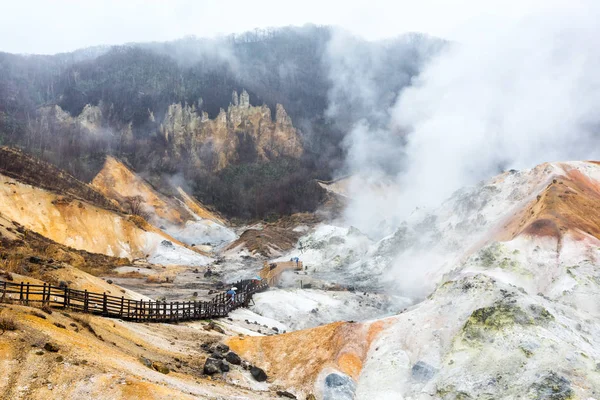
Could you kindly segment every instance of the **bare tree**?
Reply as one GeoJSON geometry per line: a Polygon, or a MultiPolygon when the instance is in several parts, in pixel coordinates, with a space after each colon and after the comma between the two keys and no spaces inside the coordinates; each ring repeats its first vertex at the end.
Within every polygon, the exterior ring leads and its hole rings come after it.
{"type": "Polygon", "coordinates": [[[143,196],[137,195],[135,196],[129,196],[125,198],[125,203],[126,207],[130,213],[130,214],[139,216],[147,220],[150,216],[150,213],[145,209],[144,205],[144,201],[143,196]]]}

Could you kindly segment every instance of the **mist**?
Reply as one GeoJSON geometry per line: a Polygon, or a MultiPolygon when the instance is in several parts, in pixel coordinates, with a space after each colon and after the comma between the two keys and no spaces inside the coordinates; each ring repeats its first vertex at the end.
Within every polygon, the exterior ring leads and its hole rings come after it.
{"type": "MultiPolygon", "coordinates": [[[[382,219],[395,224],[404,219],[417,207],[431,207],[441,203],[455,190],[493,176],[504,170],[529,168],[546,161],[594,159],[600,117],[597,110],[600,103],[600,49],[597,43],[600,32],[597,22],[600,6],[590,2],[585,10],[562,10],[558,12],[541,12],[530,17],[504,24],[501,29],[476,29],[460,43],[451,43],[435,53],[409,85],[398,90],[394,104],[385,110],[380,109],[354,122],[349,130],[346,143],[348,147],[347,170],[358,177],[345,216],[346,222],[374,236],[389,233],[381,230],[382,219]],[[381,114],[390,116],[381,124],[381,114]],[[381,185],[391,188],[382,194],[381,185]],[[380,183],[367,185],[363,182],[380,183]]],[[[346,63],[347,70],[359,71],[358,82],[347,90],[373,95],[369,76],[361,73],[360,64],[346,63]]],[[[341,79],[338,85],[343,86],[347,79],[341,79]]],[[[386,106],[384,98],[379,104],[386,106]]]]}

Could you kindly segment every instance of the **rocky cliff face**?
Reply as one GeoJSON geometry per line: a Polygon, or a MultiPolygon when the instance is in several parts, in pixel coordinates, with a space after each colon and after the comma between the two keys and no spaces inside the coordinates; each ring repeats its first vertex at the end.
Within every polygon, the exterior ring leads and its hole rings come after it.
{"type": "Polygon", "coordinates": [[[48,106],[42,107],[37,110],[37,117],[35,121],[36,127],[38,132],[48,132],[52,129],[50,125],[58,125],[59,129],[67,130],[75,128],[79,129],[82,134],[93,135],[97,135],[103,133],[103,129],[102,125],[103,119],[103,114],[100,107],[88,104],[83,109],[80,114],[74,117],[57,105],[48,106]]]}
{"type": "Polygon", "coordinates": [[[235,91],[232,96],[232,102],[226,111],[222,109],[215,119],[211,120],[206,112],[198,111],[195,106],[173,104],[169,107],[164,120],[160,127],[160,132],[167,144],[167,155],[171,161],[188,160],[195,167],[217,171],[237,162],[266,161],[282,156],[298,158],[302,155],[303,149],[299,133],[294,127],[290,118],[281,104],[276,105],[276,119],[272,120],[271,111],[267,106],[251,106],[248,93],[244,90],[240,96],[235,91]]]}
{"type": "MultiPolygon", "coordinates": [[[[232,164],[259,161],[269,161],[283,156],[297,158],[303,154],[303,148],[300,133],[294,126],[291,119],[281,104],[276,105],[274,119],[269,106],[251,106],[248,93],[244,91],[239,95],[234,91],[230,105],[226,111],[222,109],[214,119],[210,119],[208,113],[187,104],[176,103],[169,106],[162,121],[157,121],[149,110],[148,119],[149,127],[157,132],[148,132],[149,136],[158,135],[165,143],[164,149],[153,145],[142,151],[149,151],[161,158],[165,165],[177,165],[188,168],[198,168],[210,172],[216,172],[232,164]]],[[[131,124],[115,125],[111,117],[111,108],[87,104],[79,115],[71,115],[56,105],[38,108],[35,119],[31,123],[31,139],[46,143],[41,150],[59,153],[88,153],[101,150],[109,153],[115,150],[129,153],[138,151],[148,139],[134,135],[131,124]]]]}

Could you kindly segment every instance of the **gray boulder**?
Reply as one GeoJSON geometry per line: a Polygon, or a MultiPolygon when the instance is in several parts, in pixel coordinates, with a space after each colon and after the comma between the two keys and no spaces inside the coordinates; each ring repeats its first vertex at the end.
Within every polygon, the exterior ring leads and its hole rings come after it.
{"type": "Polygon", "coordinates": [[[226,361],[234,365],[240,365],[242,360],[241,359],[237,354],[233,352],[229,352],[225,357],[226,361]]]}
{"type": "Polygon", "coordinates": [[[225,344],[220,343],[216,345],[215,350],[221,353],[225,353],[229,351],[229,346],[225,345],[225,344]]]}
{"type": "Polygon", "coordinates": [[[219,367],[222,372],[229,372],[230,370],[229,364],[227,362],[223,361],[222,360],[219,364],[219,367]]]}
{"type": "Polygon", "coordinates": [[[205,363],[203,370],[204,374],[209,375],[213,375],[217,373],[221,372],[221,365],[220,367],[221,362],[220,360],[212,358],[208,358],[205,363]]]}
{"type": "Polygon", "coordinates": [[[332,373],[327,376],[325,380],[325,386],[323,392],[323,400],[353,400],[356,387],[355,382],[348,376],[342,374],[332,373]]]}
{"type": "Polygon", "coordinates": [[[267,375],[264,370],[255,366],[253,366],[250,370],[251,375],[253,376],[255,380],[259,382],[263,382],[267,380],[267,375]]]}
{"type": "Polygon", "coordinates": [[[429,380],[437,373],[437,369],[430,365],[422,361],[418,361],[412,368],[412,377],[416,380],[420,382],[424,382],[429,380]]]}

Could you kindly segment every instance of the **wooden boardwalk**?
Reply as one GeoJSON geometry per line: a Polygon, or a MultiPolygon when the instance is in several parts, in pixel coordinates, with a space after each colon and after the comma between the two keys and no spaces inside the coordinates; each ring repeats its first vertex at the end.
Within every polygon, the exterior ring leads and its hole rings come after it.
{"type": "Polygon", "coordinates": [[[291,270],[301,271],[303,268],[303,263],[300,261],[297,262],[295,261],[275,262],[269,263],[265,261],[264,266],[259,272],[259,276],[271,286],[277,286],[280,280],[281,274],[286,271],[291,270]]]}
{"type": "Polygon", "coordinates": [[[137,322],[173,322],[226,317],[231,310],[241,307],[247,307],[254,294],[265,290],[269,287],[267,281],[243,280],[231,285],[238,288],[234,301],[228,298],[225,292],[219,293],[210,301],[199,301],[177,302],[132,300],[100,293],[76,290],[66,287],[59,287],[45,284],[41,285],[0,281],[0,302],[4,302],[28,305],[48,306],[54,308],[59,308],[137,322]]]}

